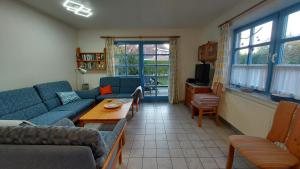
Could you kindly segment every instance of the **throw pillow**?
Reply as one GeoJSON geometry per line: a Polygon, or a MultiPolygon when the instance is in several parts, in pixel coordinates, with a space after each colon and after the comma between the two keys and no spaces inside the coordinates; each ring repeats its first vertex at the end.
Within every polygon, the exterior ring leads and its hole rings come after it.
{"type": "Polygon", "coordinates": [[[112,94],[112,86],[110,85],[108,85],[104,87],[100,87],[100,91],[101,95],[112,94]]]}
{"type": "Polygon", "coordinates": [[[77,92],[72,91],[70,92],[57,92],[57,94],[59,97],[63,105],[67,105],[66,104],[82,99],[75,93],[77,92]]]}

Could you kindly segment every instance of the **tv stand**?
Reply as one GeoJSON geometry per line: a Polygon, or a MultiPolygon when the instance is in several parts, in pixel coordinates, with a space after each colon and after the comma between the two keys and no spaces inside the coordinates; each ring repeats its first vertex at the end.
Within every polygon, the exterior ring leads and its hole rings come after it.
{"type": "Polygon", "coordinates": [[[194,83],[190,83],[186,82],[185,89],[185,105],[191,108],[192,108],[191,102],[194,96],[194,94],[201,93],[207,93],[211,92],[211,87],[208,85],[198,85],[194,83]]]}

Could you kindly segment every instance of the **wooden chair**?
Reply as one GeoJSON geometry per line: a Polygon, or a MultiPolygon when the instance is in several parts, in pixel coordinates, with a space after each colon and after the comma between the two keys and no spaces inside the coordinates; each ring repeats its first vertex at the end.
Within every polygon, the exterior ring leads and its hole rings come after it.
{"type": "Polygon", "coordinates": [[[198,110],[199,117],[198,120],[198,126],[201,127],[202,127],[202,122],[203,116],[204,114],[215,115],[216,119],[216,124],[218,125],[220,124],[219,117],[219,110],[218,112],[219,101],[222,93],[223,85],[224,84],[218,83],[214,83],[212,91],[214,91],[212,93],[204,94],[196,94],[193,99],[191,103],[192,105],[192,119],[194,119],[194,117],[198,110]]]}
{"type": "Polygon", "coordinates": [[[273,120],[273,124],[271,129],[266,139],[261,138],[242,135],[234,135],[229,137],[230,145],[228,154],[227,163],[226,169],[231,169],[233,163],[235,149],[243,156],[252,163],[259,168],[266,169],[279,169],[298,168],[300,156],[300,105],[297,109],[297,103],[285,102],[280,102],[278,106],[273,120]],[[285,150],[276,145],[277,143],[285,145],[287,150],[285,150]]]}

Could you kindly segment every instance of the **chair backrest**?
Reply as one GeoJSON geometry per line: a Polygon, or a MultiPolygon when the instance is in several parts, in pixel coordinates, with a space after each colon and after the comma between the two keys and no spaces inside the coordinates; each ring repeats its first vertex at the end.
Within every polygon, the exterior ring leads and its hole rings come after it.
{"type": "Polygon", "coordinates": [[[219,82],[214,82],[212,88],[212,93],[216,95],[217,93],[218,88],[219,84],[219,82]]]}
{"type": "Polygon", "coordinates": [[[297,157],[299,160],[300,158],[300,107],[299,105],[295,112],[294,118],[293,118],[291,127],[286,143],[286,145],[290,153],[297,157]]]}
{"type": "Polygon", "coordinates": [[[285,142],[290,128],[294,113],[297,107],[297,104],[295,103],[285,101],[281,101],[278,105],[274,116],[273,121],[272,127],[267,137],[267,139],[273,142],[280,142],[284,143],[285,142]]]}

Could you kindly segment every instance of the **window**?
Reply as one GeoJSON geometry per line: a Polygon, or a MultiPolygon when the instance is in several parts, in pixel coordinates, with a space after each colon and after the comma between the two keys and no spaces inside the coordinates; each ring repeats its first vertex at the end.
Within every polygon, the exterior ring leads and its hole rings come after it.
{"type": "Polygon", "coordinates": [[[161,41],[117,41],[115,44],[115,52],[114,56],[115,68],[115,76],[126,76],[141,77],[142,81],[142,86],[144,90],[144,95],[153,97],[168,96],[169,70],[169,42],[161,41]]]}
{"type": "Polygon", "coordinates": [[[270,16],[243,27],[235,30],[235,36],[230,83],[235,86],[249,88],[269,94],[269,93],[287,96],[300,99],[300,86],[299,88],[300,80],[300,24],[299,20],[300,16],[300,3],[292,7],[276,13],[270,16]]]}
{"type": "Polygon", "coordinates": [[[139,45],[137,44],[130,44],[126,43],[124,44],[116,44],[115,47],[115,74],[119,76],[139,76],[139,45]]]}
{"type": "Polygon", "coordinates": [[[268,74],[268,60],[270,51],[272,30],[273,28],[273,20],[269,20],[262,23],[256,24],[245,29],[243,29],[237,33],[236,38],[235,50],[234,59],[232,69],[231,83],[240,86],[251,88],[262,91],[265,91],[266,87],[266,82],[268,74]]]}

